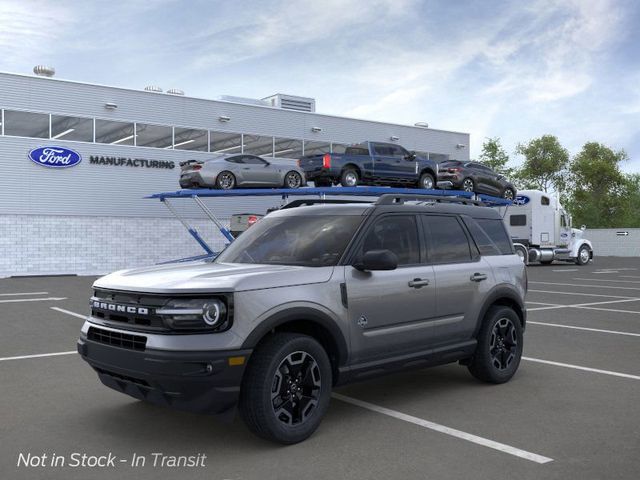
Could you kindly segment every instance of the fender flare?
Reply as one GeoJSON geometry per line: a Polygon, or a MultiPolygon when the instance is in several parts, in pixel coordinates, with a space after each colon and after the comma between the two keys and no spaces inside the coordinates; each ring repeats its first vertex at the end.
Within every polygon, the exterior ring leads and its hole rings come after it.
{"type": "Polygon", "coordinates": [[[579,249],[584,245],[585,245],[589,248],[591,252],[593,252],[593,248],[592,244],[589,240],[585,239],[581,239],[575,243],[572,248],[571,253],[571,257],[576,258],[578,254],[579,249]]]}
{"type": "Polygon", "coordinates": [[[519,315],[521,320],[523,330],[525,329],[526,323],[526,308],[524,302],[516,289],[512,286],[506,284],[502,284],[496,286],[488,293],[478,316],[476,328],[474,332],[474,338],[478,334],[484,318],[491,305],[500,300],[506,299],[515,303],[519,307],[521,315],[519,315]]]}
{"type": "Polygon", "coordinates": [[[263,320],[259,324],[248,336],[243,343],[242,349],[254,349],[262,339],[272,330],[287,323],[295,321],[305,321],[313,323],[323,328],[331,337],[337,348],[338,358],[338,363],[340,366],[346,364],[348,357],[348,349],[347,342],[340,328],[335,321],[327,314],[315,308],[309,307],[296,306],[277,312],[263,320]]]}

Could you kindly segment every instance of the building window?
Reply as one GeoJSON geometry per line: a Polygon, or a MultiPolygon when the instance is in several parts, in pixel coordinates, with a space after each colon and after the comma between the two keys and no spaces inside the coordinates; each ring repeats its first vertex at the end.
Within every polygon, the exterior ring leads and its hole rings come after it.
{"type": "Polygon", "coordinates": [[[273,137],[267,137],[263,136],[251,135],[243,134],[244,142],[244,153],[256,155],[273,157],[273,137]]]}
{"type": "Polygon", "coordinates": [[[342,154],[344,154],[348,145],[346,144],[332,143],[331,146],[331,153],[342,154]]]}
{"type": "Polygon", "coordinates": [[[308,141],[304,141],[304,155],[315,155],[327,153],[330,153],[331,149],[331,144],[328,142],[308,141]]]}
{"type": "Polygon", "coordinates": [[[303,146],[303,142],[300,140],[280,138],[275,137],[274,141],[275,149],[274,153],[274,157],[283,158],[287,158],[298,159],[303,156],[302,150],[303,146]]]}
{"type": "Polygon", "coordinates": [[[59,139],[72,141],[93,142],[93,119],[56,115],[52,115],[51,120],[51,139],[59,139]]]}
{"type": "Polygon", "coordinates": [[[173,139],[173,131],[172,127],[157,125],[136,123],[136,145],[144,147],[165,148],[171,148],[173,139]]]}
{"type": "Polygon", "coordinates": [[[208,132],[205,130],[200,130],[176,127],[174,130],[174,149],[198,151],[208,152],[208,132]]]}
{"type": "Polygon", "coordinates": [[[214,153],[229,154],[242,153],[243,142],[241,134],[210,131],[210,152],[214,153]]]}
{"type": "Polygon", "coordinates": [[[4,110],[4,134],[11,136],[18,136],[49,139],[49,115],[37,113],[17,111],[4,110]]]}
{"type": "Polygon", "coordinates": [[[95,124],[95,141],[98,143],[125,145],[134,145],[134,124],[132,123],[107,120],[96,119],[95,124]]]}

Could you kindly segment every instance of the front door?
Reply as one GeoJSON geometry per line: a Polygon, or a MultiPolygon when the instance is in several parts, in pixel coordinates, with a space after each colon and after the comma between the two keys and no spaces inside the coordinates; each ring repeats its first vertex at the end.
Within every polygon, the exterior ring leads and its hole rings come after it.
{"type": "Polygon", "coordinates": [[[434,272],[431,266],[425,264],[419,234],[420,228],[414,215],[392,214],[380,217],[366,230],[357,248],[356,259],[369,250],[388,249],[397,255],[399,263],[397,270],[362,272],[350,266],[345,267],[345,277],[348,299],[349,323],[353,361],[357,363],[376,360],[381,358],[427,350],[433,325],[431,320],[436,314],[434,272]]]}

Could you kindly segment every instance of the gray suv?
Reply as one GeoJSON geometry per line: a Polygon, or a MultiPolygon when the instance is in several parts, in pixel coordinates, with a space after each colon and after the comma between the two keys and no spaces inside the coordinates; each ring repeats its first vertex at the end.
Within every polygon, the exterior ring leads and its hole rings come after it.
{"type": "Polygon", "coordinates": [[[394,371],[457,362],[466,366],[474,377],[487,382],[504,383],[514,375],[520,362],[526,316],[524,301],[527,285],[525,266],[514,252],[500,215],[490,207],[439,201],[419,196],[384,195],[372,204],[340,204],[301,206],[272,212],[227,247],[214,261],[197,261],[115,272],[95,281],[90,314],[81,331],[77,349],[105,385],[139,399],[194,412],[234,415],[236,405],[250,429],[261,437],[287,444],[301,442],[313,433],[327,410],[332,387],[394,371]]]}

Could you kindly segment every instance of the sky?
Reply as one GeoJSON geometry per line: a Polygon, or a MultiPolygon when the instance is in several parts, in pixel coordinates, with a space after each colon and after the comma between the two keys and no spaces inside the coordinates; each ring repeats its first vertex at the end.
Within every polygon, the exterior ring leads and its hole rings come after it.
{"type": "Polygon", "coordinates": [[[553,134],[574,155],[586,141],[598,141],[630,155],[622,170],[640,173],[640,2],[633,0],[533,0],[525,1],[467,0],[255,0],[227,1],[209,0],[79,1],[0,0],[0,71],[29,74],[36,63],[55,66],[58,78],[138,89],[148,85],[183,89],[187,95],[214,99],[222,95],[262,98],[278,92],[315,98],[317,112],[410,125],[421,121],[433,128],[471,133],[470,155],[477,158],[486,137],[499,137],[516,166],[523,160],[513,153],[517,144],[545,134],[553,134]]]}

